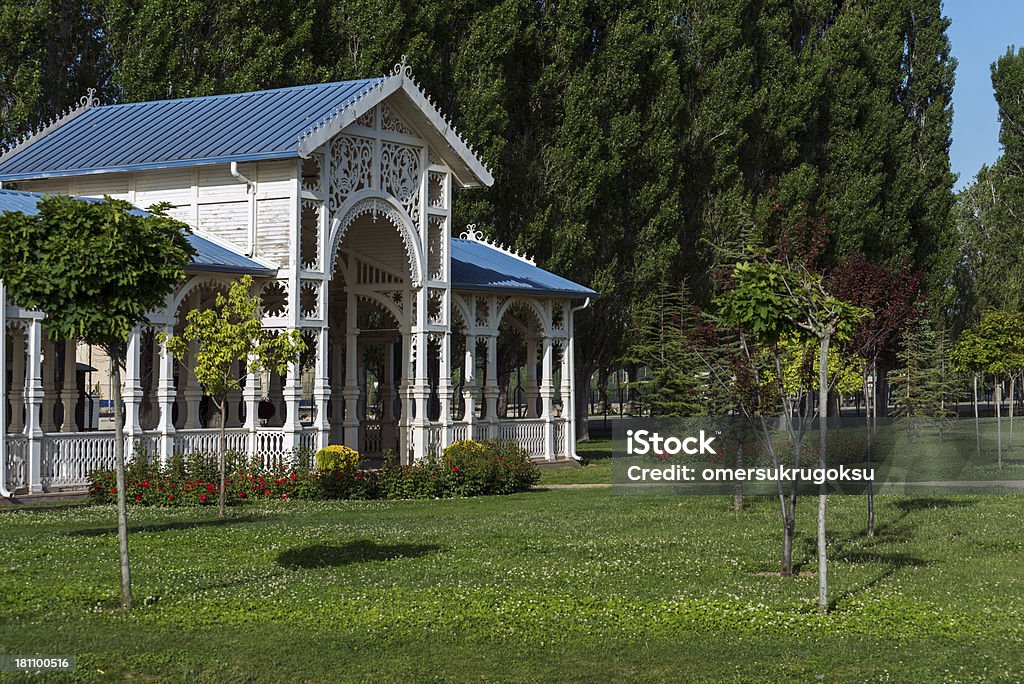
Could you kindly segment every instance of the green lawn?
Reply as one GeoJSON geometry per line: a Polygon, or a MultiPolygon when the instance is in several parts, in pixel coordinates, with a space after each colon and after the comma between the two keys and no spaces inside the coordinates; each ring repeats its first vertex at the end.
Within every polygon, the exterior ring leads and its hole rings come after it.
{"type": "Polygon", "coordinates": [[[771,576],[779,553],[776,505],[765,498],[736,515],[725,498],[622,496],[605,489],[541,491],[480,499],[394,502],[274,502],[235,508],[223,523],[206,510],[131,510],[133,568],[138,609],[126,614],[117,610],[116,539],[112,507],[0,511],[0,653],[78,656],[80,680],[249,681],[567,681],[1018,681],[1024,678],[1024,545],[1021,498],[988,496],[930,499],[879,498],[879,537],[869,540],[860,535],[865,502],[856,496],[830,498],[832,614],[820,617],[814,610],[816,579],[812,575],[814,506],[809,498],[800,508],[797,554],[804,576],[786,580],[771,576]]]}
{"type": "Polygon", "coordinates": [[[612,440],[595,440],[588,442],[582,442],[577,445],[577,453],[583,460],[583,467],[573,468],[547,468],[542,471],[540,485],[551,484],[610,484],[612,480],[611,458],[612,440]]]}

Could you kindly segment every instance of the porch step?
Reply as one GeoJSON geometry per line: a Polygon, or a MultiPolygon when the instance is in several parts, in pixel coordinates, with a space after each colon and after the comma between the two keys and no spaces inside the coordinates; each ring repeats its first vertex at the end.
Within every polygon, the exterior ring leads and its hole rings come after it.
{"type": "Polygon", "coordinates": [[[0,506],[23,506],[34,505],[44,503],[70,503],[88,500],[88,491],[84,489],[66,489],[66,490],[37,493],[17,493],[9,499],[0,498],[0,506]]]}
{"type": "Polygon", "coordinates": [[[574,468],[581,467],[581,463],[574,459],[569,458],[565,459],[552,460],[540,459],[535,459],[534,462],[540,469],[551,469],[574,468]]]}

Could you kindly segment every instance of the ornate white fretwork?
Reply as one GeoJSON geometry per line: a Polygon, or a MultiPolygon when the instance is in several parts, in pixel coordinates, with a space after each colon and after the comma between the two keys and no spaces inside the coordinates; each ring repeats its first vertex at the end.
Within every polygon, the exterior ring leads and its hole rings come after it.
{"type": "Polygon", "coordinates": [[[551,318],[552,328],[555,330],[564,330],[564,306],[560,303],[556,302],[551,305],[551,318]]]}
{"type": "Polygon", "coordinates": [[[536,265],[533,259],[516,251],[502,244],[495,243],[485,238],[482,232],[476,229],[476,224],[469,224],[466,231],[459,235],[461,239],[485,244],[496,250],[520,260],[531,265],[536,265]]]}
{"type": "Polygon", "coordinates": [[[368,128],[376,128],[375,113],[375,108],[371,108],[356,120],[356,125],[368,128]]]}
{"type": "Polygon", "coordinates": [[[320,270],[320,240],[322,217],[322,204],[319,200],[303,199],[301,205],[301,216],[300,227],[301,231],[300,248],[300,255],[302,267],[308,270],[320,270]]]}
{"type": "Polygon", "coordinates": [[[381,145],[381,188],[396,199],[412,219],[414,226],[418,226],[420,211],[419,202],[420,166],[419,151],[412,147],[384,141],[381,145]]]}
{"type": "Polygon", "coordinates": [[[434,280],[443,280],[445,276],[444,269],[445,262],[444,217],[436,216],[430,216],[428,220],[428,276],[434,280]]]}
{"type": "Polygon", "coordinates": [[[447,174],[442,172],[434,171],[428,172],[428,202],[430,207],[437,208],[446,208],[446,188],[447,174]]]}
{"type": "Polygon", "coordinates": [[[428,320],[431,325],[444,325],[445,321],[444,310],[444,290],[440,289],[430,288],[428,295],[427,310],[428,320]]]}
{"type": "Polygon", "coordinates": [[[393,112],[391,108],[385,104],[381,104],[381,129],[383,130],[410,135],[414,135],[413,131],[409,129],[399,116],[393,112]]]}
{"type": "Polygon", "coordinates": [[[331,145],[332,169],[330,188],[330,207],[332,214],[341,207],[348,196],[359,190],[371,187],[372,179],[373,140],[356,136],[340,135],[335,138],[331,145]]]}
{"type": "Polygon", "coordinates": [[[313,192],[320,192],[320,180],[322,172],[322,163],[320,154],[313,154],[302,161],[302,190],[313,192]]]}
{"type": "MultiPolygon", "coordinates": [[[[358,202],[347,211],[340,221],[340,228],[335,235],[329,254],[337,254],[340,244],[353,221],[359,217],[367,214],[384,217],[397,229],[402,239],[410,270],[410,282],[413,288],[419,288],[422,281],[422,276],[419,261],[419,253],[417,249],[414,235],[400,214],[392,205],[378,198],[367,198],[358,202]]],[[[332,260],[331,271],[328,275],[333,278],[336,260],[332,260]]]]}
{"type": "Polygon", "coordinates": [[[31,131],[21,138],[14,141],[14,145],[7,149],[0,148],[0,161],[6,160],[13,156],[41,137],[57,129],[88,110],[99,105],[99,100],[95,96],[95,88],[89,88],[86,95],[81,98],[78,105],[56,116],[39,129],[31,131]]]}
{"type": "Polygon", "coordinates": [[[483,297],[477,297],[476,302],[475,311],[476,325],[480,327],[485,327],[490,325],[490,308],[488,300],[483,297]]]}
{"type": "Polygon", "coordinates": [[[262,312],[265,317],[275,319],[287,317],[288,311],[288,293],[286,281],[269,281],[262,287],[260,295],[262,312]]]}
{"type": "Polygon", "coordinates": [[[301,283],[299,300],[301,313],[304,318],[311,319],[316,319],[320,318],[319,294],[320,288],[319,281],[311,280],[303,280],[301,283]]]}

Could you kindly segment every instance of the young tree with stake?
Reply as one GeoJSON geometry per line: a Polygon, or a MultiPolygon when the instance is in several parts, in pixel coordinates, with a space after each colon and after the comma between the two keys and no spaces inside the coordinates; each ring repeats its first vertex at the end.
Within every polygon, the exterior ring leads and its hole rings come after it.
{"type": "Polygon", "coordinates": [[[147,313],[162,308],[176,284],[185,279],[184,267],[195,253],[186,236],[189,227],[154,210],[149,213],[139,211],[126,202],[105,197],[105,201],[86,201],[64,196],[48,196],[39,201],[37,215],[12,212],[0,215],[0,275],[11,297],[23,307],[44,312],[51,340],[81,340],[104,349],[110,360],[115,429],[114,451],[117,487],[117,508],[122,608],[133,607],[128,550],[124,461],[124,420],[121,408],[121,369],[125,363],[128,341],[133,329],[146,321],[147,313]]]}
{"type": "Polygon", "coordinates": [[[278,334],[263,327],[259,319],[260,299],[249,294],[254,282],[249,275],[232,284],[227,296],[219,293],[216,298],[215,307],[190,311],[186,318],[187,324],[181,336],[159,338],[176,358],[184,358],[189,343],[194,342],[197,348],[192,372],[220,413],[219,448],[219,517],[224,517],[226,496],[224,484],[226,476],[226,401],[228,393],[240,389],[241,377],[239,362],[246,362],[249,374],[271,369],[285,375],[289,365],[297,362],[306,347],[298,330],[278,334]]]}

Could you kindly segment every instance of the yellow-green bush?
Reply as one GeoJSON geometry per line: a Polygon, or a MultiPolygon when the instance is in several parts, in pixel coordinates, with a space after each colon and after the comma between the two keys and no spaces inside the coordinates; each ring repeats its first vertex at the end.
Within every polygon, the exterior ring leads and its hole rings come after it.
{"type": "Polygon", "coordinates": [[[316,453],[315,459],[317,470],[323,474],[346,473],[353,472],[359,468],[360,454],[355,450],[343,445],[329,445],[316,453]]]}

